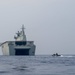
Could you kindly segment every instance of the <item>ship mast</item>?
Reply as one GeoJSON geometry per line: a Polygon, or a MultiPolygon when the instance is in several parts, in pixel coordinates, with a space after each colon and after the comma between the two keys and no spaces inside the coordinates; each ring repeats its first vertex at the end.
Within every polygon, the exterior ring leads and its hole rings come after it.
{"type": "Polygon", "coordinates": [[[23,30],[19,32],[19,30],[17,34],[16,32],[17,36],[14,36],[15,40],[18,41],[26,41],[26,36],[24,30],[25,29],[23,24],[21,29],[23,30]]]}
{"type": "Polygon", "coordinates": [[[26,41],[26,36],[24,30],[24,28],[25,30],[24,25],[22,25],[22,31],[23,41],[26,41]]]}

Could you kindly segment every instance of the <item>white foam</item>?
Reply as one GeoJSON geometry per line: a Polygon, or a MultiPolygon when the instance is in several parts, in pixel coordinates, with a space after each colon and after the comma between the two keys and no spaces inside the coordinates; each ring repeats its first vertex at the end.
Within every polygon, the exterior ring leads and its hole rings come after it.
{"type": "Polygon", "coordinates": [[[73,56],[68,56],[62,55],[59,57],[75,57],[73,56]]]}

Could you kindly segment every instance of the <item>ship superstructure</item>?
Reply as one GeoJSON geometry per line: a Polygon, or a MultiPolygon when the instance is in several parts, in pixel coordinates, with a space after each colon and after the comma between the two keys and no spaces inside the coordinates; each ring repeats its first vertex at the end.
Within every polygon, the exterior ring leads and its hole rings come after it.
{"type": "Polygon", "coordinates": [[[24,30],[24,24],[22,27],[22,31],[19,32],[18,30],[18,33],[15,33],[18,35],[14,36],[15,41],[6,41],[1,44],[3,55],[35,55],[35,50],[36,46],[34,45],[34,41],[27,41],[26,36],[24,30]]]}

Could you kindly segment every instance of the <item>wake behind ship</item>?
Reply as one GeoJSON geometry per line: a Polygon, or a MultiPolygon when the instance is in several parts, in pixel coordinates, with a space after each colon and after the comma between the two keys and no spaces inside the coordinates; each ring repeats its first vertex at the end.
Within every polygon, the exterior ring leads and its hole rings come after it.
{"type": "Polygon", "coordinates": [[[19,32],[18,30],[18,33],[15,33],[18,35],[14,36],[15,41],[6,41],[4,42],[0,45],[2,48],[3,55],[35,55],[35,50],[36,46],[34,45],[34,41],[27,41],[26,36],[24,30],[24,24],[22,27],[22,31],[19,32]]]}

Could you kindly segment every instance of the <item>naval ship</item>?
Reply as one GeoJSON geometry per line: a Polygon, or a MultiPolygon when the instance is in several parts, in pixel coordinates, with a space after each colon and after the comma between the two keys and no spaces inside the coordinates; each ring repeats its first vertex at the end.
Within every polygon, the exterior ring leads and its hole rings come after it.
{"type": "Polygon", "coordinates": [[[35,51],[36,47],[34,43],[34,41],[27,41],[26,36],[24,30],[24,28],[25,30],[24,25],[22,25],[22,30],[17,32],[16,35],[17,36],[14,36],[15,41],[6,41],[2,43],[1,43],[0,47],[1,45],[2,49],[3,55],[35,55],[35,51]]]}

